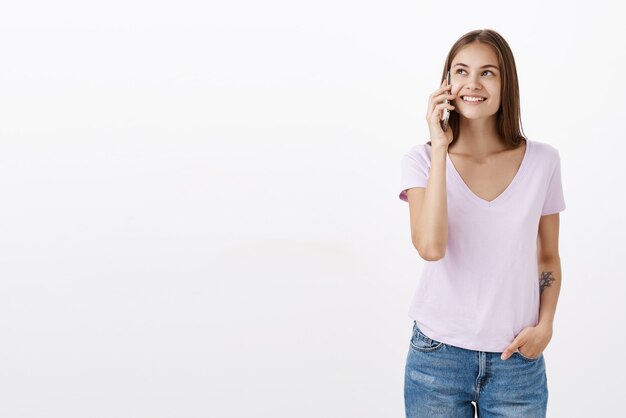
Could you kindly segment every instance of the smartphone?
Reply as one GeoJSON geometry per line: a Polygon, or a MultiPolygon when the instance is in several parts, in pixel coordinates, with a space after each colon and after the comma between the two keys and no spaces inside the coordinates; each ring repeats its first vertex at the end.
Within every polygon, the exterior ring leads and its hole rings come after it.
{"type": "MultiPolygon", "coordinates": [[[[443,120],[441,124],[442,130],[446,132],[448,124],[450,114],[450,110],[446,107],[443,112],[443,120]]],[[[450,77],[450,72],[448,69],[446,79],[446,85],[450,85],[451,80],[450,77]]],[[[451,102],[447,99],[444,99],[444,103],[448,104],[451,102]]]]}

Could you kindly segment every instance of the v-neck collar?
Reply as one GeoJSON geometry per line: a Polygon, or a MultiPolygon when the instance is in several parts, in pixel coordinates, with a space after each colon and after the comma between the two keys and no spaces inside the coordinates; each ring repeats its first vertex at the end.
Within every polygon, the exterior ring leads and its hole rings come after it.
{"type": "Polygon", "coordinates": [[[528,164],[529,155],[533,146],[532,141],[527,139],[523,159],[514,177],[504,191],[491,201],[485,200],[474,193],[465,182],[454,165],[447,151],[446,156],[448,171],[451,172],[453,177],[457,180],[465,194],[472,200],[484,206],[490,207],[495,205],[506,199],[525,172],[528,164]]]}

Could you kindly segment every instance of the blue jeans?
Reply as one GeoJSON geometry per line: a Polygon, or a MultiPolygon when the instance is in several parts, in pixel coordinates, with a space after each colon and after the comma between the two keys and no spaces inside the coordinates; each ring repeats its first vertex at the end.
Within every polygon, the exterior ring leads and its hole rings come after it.
{"type": "Polygon", "coordinates": [[[536,359],[526,357],[517,351],[506,360],[500,360],[501,353],[469,350],[434,340],[423,334],[414,320],[412,334],[406,363],[404,393],[406,418],[418,417],[473,418],[475,413],[480,418],[502,417],[545,418],[548,398],[547,378],[543,353],[536,359]]]}

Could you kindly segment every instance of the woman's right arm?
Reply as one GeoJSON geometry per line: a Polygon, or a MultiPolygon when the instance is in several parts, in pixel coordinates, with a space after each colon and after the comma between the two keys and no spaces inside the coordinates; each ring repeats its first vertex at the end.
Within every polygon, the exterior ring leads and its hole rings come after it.
{"type": "Polygon", "coordinates": [[[444,257],[447,245],[448,235],[448,215],[446,181],[446,164],[448,147],[454,138],[450,126],[444,132],[440,123],[445,107],[452,111],[455,107],[449,103],[445,103],[444,99],[454,99],[456,95],[452,94],[452,85],[448,85],[443,79],[442,86],[430,95],[426,117],[430,133],[431,143],[431,160],[427,188],[419,187],[408,189],[406,193],[410,209],[411,236],[413,244],[422,258],[429,261],[435,261],[444,257]]]}
{"type": "Polygon", "coordinates": [[[431,162],[427,188],[417,187],[406,190],[410,211],[411,236],[413,244],[422,258],[429,261],[435,261],[444,257],[447,244],[448,230],[448,220],[446,178],[446,167],[447,145],[434,145],[431,149],[431,162]]]}

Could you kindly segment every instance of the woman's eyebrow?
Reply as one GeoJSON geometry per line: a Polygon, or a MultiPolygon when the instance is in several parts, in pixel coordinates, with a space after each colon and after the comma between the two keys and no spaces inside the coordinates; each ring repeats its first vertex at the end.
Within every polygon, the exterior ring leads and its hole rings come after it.
{"type": "MultiPolygon", "coordinates": [[[[489,64],[488,64],[481,67],[479,68],[487,68],[491,67],[497,69],[499,72],[499,67],[495,65],[489,64]]],[[[463,63],[458,63],[452,67],[461,66],[469,68],[469,66],[463,63]]]]}

